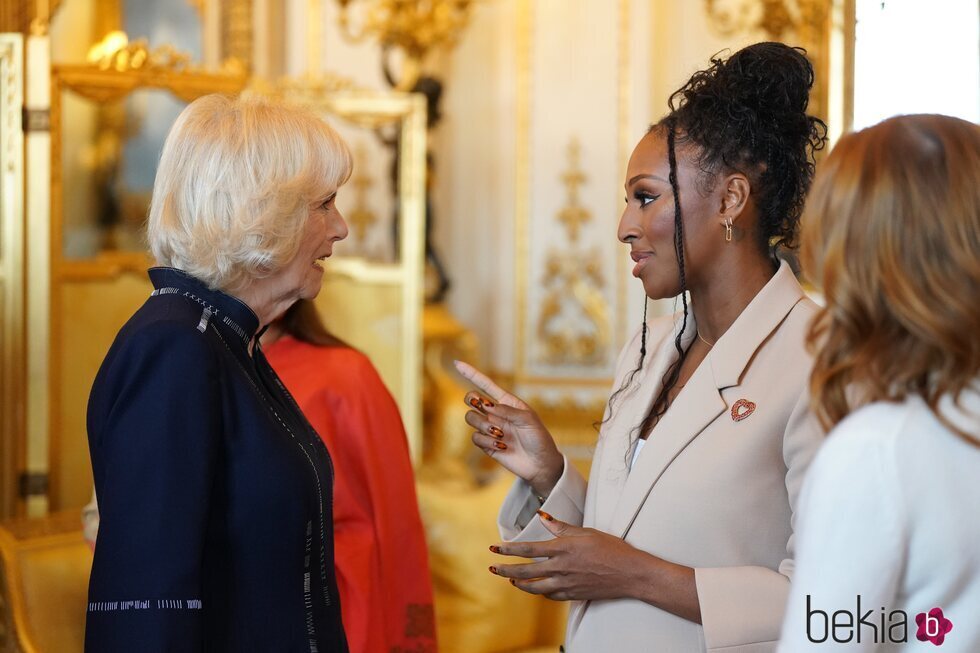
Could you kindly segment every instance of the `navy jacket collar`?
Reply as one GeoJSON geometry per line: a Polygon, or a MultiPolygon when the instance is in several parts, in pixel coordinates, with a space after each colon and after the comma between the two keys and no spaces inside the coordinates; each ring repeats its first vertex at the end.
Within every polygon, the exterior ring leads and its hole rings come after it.
{"type": "Polygon", "coordinates": [[[201,305],[209,314],[202,318],[202,322],[211,320],[232,332],[246,344],[255,336],[259,326],[259,320],[255,313],[242,301],[221,291],[208,288],[203,282],[181,270],[169,267],[153,267],[148,270],[148,275],[155,289],[153,295],[170,294],[179,294],[201,305]]]}

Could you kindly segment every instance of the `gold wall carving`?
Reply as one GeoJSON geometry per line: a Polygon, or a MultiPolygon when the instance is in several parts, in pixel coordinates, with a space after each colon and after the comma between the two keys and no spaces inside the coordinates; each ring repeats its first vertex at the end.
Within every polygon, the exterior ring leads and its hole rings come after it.
{"type": "Polygon", "coordinates": [[[580,164],[581,147],[578,139],[573,137],[569,143],[568,150],[569,168],[561,177],[563,183],[566,187],[567,195],[566,206],[558,213],[558,220],[566,227],[569,238],[574,244],[578,239],[580,226],[593,218],[591,212],[582,205],[579,195],[579,187],[587,181],[587,177],[581,169],[580,164]]]}
{"type": "MultiPolygon", "coordinates": [[[[610,353],[617,340],[625,341],[627,304],[624,262],[610,260],[606,254],[598,255],[600,276],[587,273],[589,262],[585,261],[577,278],[580,290],[566,298],[579,306],[575,310],[584,311],[586,305],[599,326],[593,326],[596,348],[605,352],[604,356],[571,359],[565,358],[559,362],[546,353],[554,348],[557,340],[547,335],[556,322],[542,319],[543,314],[554,315],[554,301],[543,301],[533,315],[529,309],[529,287],[540,286],[541,279],[530,277],[530,262],[533,248],[530,237],[532,128],[534,112],[538,110],[532,101],[535,79],[532,63],[536,25],[535,13],[542,7],[529,0],[518,0],[515,27],[516,108],[515,151],[515,299],[514,382],[516,391],[548,397],[593,397],[607,393],[610,379],[606,374],[540,372],[536,370],[537,364],[596,367],[611,365],[610,353]],[[608,277],[615,274],[615,311],[611,311],[608,299],[597,295],[593,279],[603,279],[603,289],[610,284],[608,277]]],[[[632,17],[631,0],[619,0],[615,7],[617,28],[615,54],[616,73],[615,116],[616,147],[623,171],[631,147],[630,128],[633,82],[631,78],[631,33],[632,17]]],[[[592,256],[592,251],[580,254],[586,259],[592,256]]],[[[589,351],[591,346],[581,346],[579,352],[589,351]]],[[[547,262],[549,253],[541,253],[547,262]]]]}
{"type": "Polygon", "coordinates": [[[542,345],[540,360],[551,365],[601,365],[608,356],[611,339],[611,328],[607,304],[602,292],[606,284],[603,274],[603,258],[599,250],[588,251],[577,246],[581,225],[592,218],[591,212],[580,203],[579,188],[588,180],[580,165],[581,148],[577,138],[572,137],[568,146],[568,169],[560,175],[567,192],[566,204],[555,217],[565,228],[569,243],[567,248],[549,251],[542,282],[546,290],[537,321],[537,337],[542,345]]]}
{"type": "Polygon", "coordinates": [[[0,38],[0,518],[20,513],[23,508],[18,491],[18,477],[24,469],[26,413],[24,388],[27,380],[24,373],[25,364],[24,246],[24,176],[23,135],[21,119],[24,96],[23,79],[23,40],[21,34],[2,34],[0,38]]]}
{"type": "Polygon", "coordinates": [[[549,255],[542,283],[548,288],[539,313],[537,336],[543,347],[541,361],[553,365],[590,365],[601,364],[607,356],[611,338],[611,329],[606,301],[602,293],[605,281],[602,275],[603,260],[599,251],[553,251],[549,255]]]}

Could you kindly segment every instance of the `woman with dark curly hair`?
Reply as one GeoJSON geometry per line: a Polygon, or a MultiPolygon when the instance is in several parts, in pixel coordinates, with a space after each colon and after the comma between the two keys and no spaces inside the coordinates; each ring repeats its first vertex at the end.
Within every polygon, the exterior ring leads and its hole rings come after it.
{"type": "Polygon", "coordinates": [[[629,251],[648,299],[679,297],[681,312],[643,324],[619,357],[614,391],[601,427],[588,484],[563,455],[532,409],[466,363],[458,369],[483,392],[467,394],[474,443],[518,477],[498,519],[505,542],[490,547],[499,554],[534,559],[524,564],[499,564],[489,569],[525,591],[571,602],[565,650],[573,653],[724,650],[728,653],[771,651],[777,642],[792,566],[792,521],[798,490],[822,434],[809,408],[807,381],[812,362],[806,348],[807,326],[817,311],[776,249],[794,247],[801,208],[814,171],[814,151],[824,145],[825,125],[805,112],[814,72],[802,51],[777,43],[761,43],[746,48],[696,74],[671,99],[671,110],[636,146],[626,171],[626,205],[617,234],[629,251]]]}

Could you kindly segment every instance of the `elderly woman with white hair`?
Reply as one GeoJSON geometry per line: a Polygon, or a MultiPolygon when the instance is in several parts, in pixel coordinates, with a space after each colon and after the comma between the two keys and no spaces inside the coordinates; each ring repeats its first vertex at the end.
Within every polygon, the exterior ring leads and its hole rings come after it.
{"type": "Polygon", "coordinates": [[[328,125],[307,112],[256,98],[209,96],[196,100],[181,113],[166,140],[156,176],[148,224],[150,246],[159,265],[148,272],[155,290],[119,333],[101,367],[91,392],[88,414],[89,443],[102,521],[89,586],[86,650],[102,652],[206,651],[347,651],[334,570],[332,518],[333,470],[329,453],[263,356],[257,336],[296,300],[317,295],[323,272],[319,263],[348,232],[334,202],[338,188],[349,178],[352,162],[348,147],[328,125]]]}

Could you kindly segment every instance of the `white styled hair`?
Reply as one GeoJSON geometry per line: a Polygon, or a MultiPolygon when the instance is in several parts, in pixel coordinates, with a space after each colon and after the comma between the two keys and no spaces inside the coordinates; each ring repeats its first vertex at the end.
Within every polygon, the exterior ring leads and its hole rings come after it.
{"type": "Polygon", "coordinates": [[[180,113],[165,141],[156,175],[148,220],[148,241],[158,264],[181,269],[216,290],[239,291],[254,279],[273,274],[296,256],[312,203],[324,200],[348,180],[353,166],[349,147],[333,129],[311,112],[253,95],[235,97],[208,95],[195,100],[180,113]]]}

